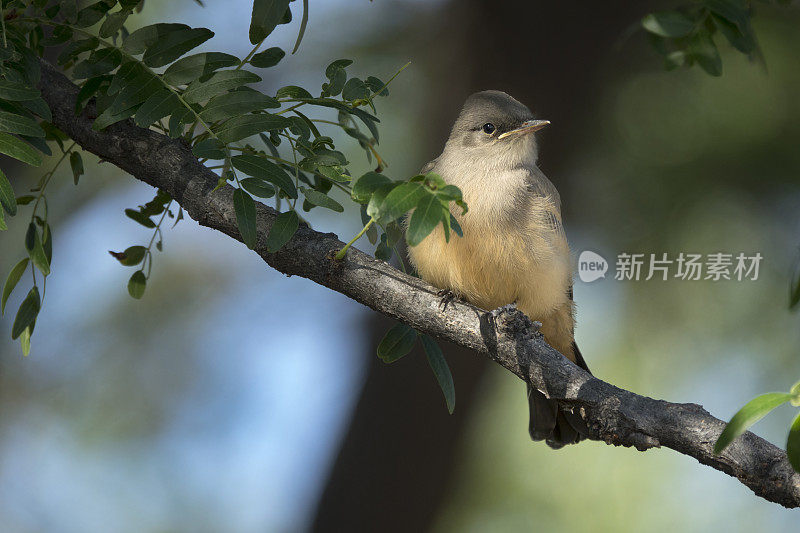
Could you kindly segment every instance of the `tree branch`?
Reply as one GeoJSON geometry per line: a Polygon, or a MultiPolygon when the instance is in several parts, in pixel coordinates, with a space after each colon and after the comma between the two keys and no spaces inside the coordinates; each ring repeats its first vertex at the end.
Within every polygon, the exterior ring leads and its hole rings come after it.
{"type": "MultiPolygon", "coordinates": [[[[493,327],[486,312],[458,300],[441,309],[437,289],[416,278],[401,273],[388,264],[351,247],[343,261],[334,260],[332,255],[344,245],[333,233],[320,233],[302,225],[290,242],[277,253],[267,253],[264,240],[278,213],[264,204],[257,204],[258,243],[255,250],[267,264],[284,274],[301,276],[341,293],[373,309],[427,333],[471,349],[502,366],[556,400],[574,406],[587,421],[592,437],[610,444],[645,450],[663,445],[739,479],[757,495],[787,507],[800,507],[800,477],[792,468],[782,450],[748,431],[717,457],[711,449],[725,424],[696,404],[677,404],[645,397],[618,388],[581,370],[544,342],[527,317],[516,310],[501,315],[493,327]]],[[[227,184],[214,192],[219,177],[199,163],[185,143],[135,126],[130,120],[118,123],[101,132],[92,130],[95,107],[91,102],[79,117],[74,114],[77,86],[44,61],[39,87],[52,112],[54,124],[86,150],[110,162],[144,182],[168,192],[195,221],[240,240],[232,198],[233,188],[227,184]]]]}

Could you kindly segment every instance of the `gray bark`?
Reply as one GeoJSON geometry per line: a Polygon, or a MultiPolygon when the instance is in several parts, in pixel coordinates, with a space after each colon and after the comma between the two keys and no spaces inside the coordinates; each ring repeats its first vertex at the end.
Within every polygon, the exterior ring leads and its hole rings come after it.
{"type": "MultiPolygon", "coordinates": [[[[268,206],[257,204],[258,242],[255,250],[268,265],[285,274],[301,276],[341,293],[377,311],[434,336],[466,347],[498,364],[551,397],[577,410],[588,424],[592,438],[618,446],[634,447],[641,451],[660,446],[668,447],[739,479],[757,495],[787,507],[800,507],[800,474],[795,473],[782,450],[748,431],[718,456],[711,450],[725,423],[695,404],[676,404],[639,395],[614,386],[583,371],[545,343],[528,318],[518,311],[503,312],[493,324],[486,311],[456,300],[442,310],[436,288],[352,247],[341,262],[332,257],[344,245],[333,233],[320,233],[302,225],[290,242],[277,253],[266,252],[265,241],[277,213],[268,206]]],[[[170,194],[194,220],[240,241],[232,199],[233,187],[226,185],[214,191],[218,176],[198,162],[185,143],[136,126],[127,120],[99,132],[91,128],[96,112],[91,102],[79,117],[74,114],[77,86],[45,62],[39,87],[53,114],[53,123],[84,148],[141,180],[170,194]]]]}

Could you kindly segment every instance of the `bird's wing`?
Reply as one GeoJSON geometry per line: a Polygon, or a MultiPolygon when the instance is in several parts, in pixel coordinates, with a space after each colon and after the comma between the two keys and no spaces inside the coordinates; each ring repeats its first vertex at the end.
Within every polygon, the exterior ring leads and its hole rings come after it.
{"type": "Polygon", "coordinates": [[[529,191],[537,195],[550,198],[558,212],[560,215],[561,207],[560,196],[557,190],[553,184],[538,167],[534,166],[529,175],[527,187],[529,191]]]}
{"type": "Polygon", "coordinates": [[[563,235],[564,231],[561,219],[561,208],[560,195],[555,187],[539,168],[534,166],[530,172],[527,184],[528,191],[538,196],[549,199],[553,209],[548,209],[548,216],[550,227],[559,234],[563,235]]]}

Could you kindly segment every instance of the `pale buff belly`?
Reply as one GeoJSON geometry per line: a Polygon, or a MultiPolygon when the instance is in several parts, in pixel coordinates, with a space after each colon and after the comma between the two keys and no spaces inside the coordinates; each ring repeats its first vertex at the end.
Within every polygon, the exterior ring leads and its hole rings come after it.
{"type": "Polygon", "coordinates": [[[409,249],[409,256],[421,277],[438,288],[450,290],[480,308],[490,310],[512,303],[532,319],[542,322],[541,330],[547,342],[572,360],[573,320],[573,305],[567,296],[571,278],[569,250],[563,236],[497,232],[467,225],[464,229],[464,238],[451,234],[450,242],[446,242],[441,226],[418,245],[409,249]]]}

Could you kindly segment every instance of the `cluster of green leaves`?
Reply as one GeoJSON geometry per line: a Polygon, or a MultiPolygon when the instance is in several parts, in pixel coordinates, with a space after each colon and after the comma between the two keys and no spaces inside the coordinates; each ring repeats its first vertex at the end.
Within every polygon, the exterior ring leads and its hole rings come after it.
{"type": "MultiPolygon", "coordinates": [[[[462,231],[456,219],[450,211],[450,205],[454,203],[461,208],[463,215],[468,209],[463,200],[461,190],[454,186],[446,184],[440,176],[434,173],[413,176],[409,181],[403,182],[393,181],[383,174],[369,171],[354,182],[351,191],[352,199],[362,205],[361,212],[364,229],[355,239],[366,233],[374,245],[378,240],[378,232],[376,226],[382,229],[376,253],[376,257],[389,261],[396,250],[396,246],[403,233],[399,222],[407,213],[411,212],[405,233],[408,246],[416,246],[442,223],[445,238],[449,242],[451,229],[461,237],[462,231]]],[[[341,260],[352,241],[336,255],[341,260]]]]}
{"type": "MultiPolygon", "coordinates": [[[[451,230],[461,237],[462,230],[450,210],[452,203],[460,208],[462,214],[466,213],[467,207],[458,188],[445,183],[441,176],[434,173],[415,176],[404,182],[392,181],[382,173],[368,172],[353,182],[351,193],[353,200],[362,204],[361,213],[364,229],[337,254],[337,259],[342,259],[350,245],[365,233],[373,244],[377,244],[375,256],[388,262],[396,253],[402,268],[403,262],[396,247],[403,234],[401,219],[410,212],[405,233],[406,241],[409,246],[416,246],[441,224],[445,239],[449,242],[451,230]]],[[[378,357],[386,363],[391,363],[409,354],[419,337],[431,368],[444,395],[448,411],[452,414],[455,404],[455,394],[452,376],[441,350],[433,339],[402,323],[398,323],[388,331],[378,346],[378,357]]]]}
{"type": "MultiPolygon", "coordinates": [[[[412,210],[406,240],[414,246],[441,223],[449,240],[451,230],[462,233],[450,211],[451,202],[466,210],[460,191],[433,174],[396,182],[382,174],[385,164],[377,150],[379,135],[375,99],[389,95],[387,86],[402,69],[386,82],[375,76],[355,77],[348,73],[353,61],[341,58],[328,64],[318,94],[294,84],[267,95],[255,86],[262,80],[258,70],[276,67],[287,54],[280,47],[263,47],[277,25],[292,22],[292,0],[254,0],[249,32],[252,49],[244,59],[224,52],[192,52],[214,36],[212,30],[173,23],[158,23],[128,31],[128,23],[144,6],[143,0],[103,0],[91,2],[40,0],[0,0],[2,28],[0,55],[0,152],[30,165],[40,166],[55,143],[62,154],[29,195],[16,197],[7,178],[0,172],[0,230],[6,227],[3,212],[14,217],[20,205],[34,202],[25,243],[28,255],[13,268],[3,288],[2,308],[29,266],[33,285],[18,311],[11,335],[21,338],[24,354],[30,350],[30,339],[44,296],[44,277],[49,274],[52,257],[52,233],[47,220],[46,186],[63,161],[69,161],[76,185],[85,168],[80,153],[52,123],[51,112],[36,87],[40,79],[40,60],[47,52],[80,87],[75,112],[95,112],[93,128],[101,131],[125,119],[189,143],[195,156],[220,176],[218,186],[234,185],[233,200],[241,239],[250,249],[263,245],[268,252],[277,252],[292,238],[307,212],[317,207],[343,213],[345,207],[335,193],[361,204],[364,228],[337,256],[343,258],[348,247],[364,233],[377,248],[376,256],[390,261],[403,234],[399,219],[412,210]],[[335,147],[333,138],[319,131],[325,128],[339,129],[360,145],[369,163],[375,161],[377,168],[353,181],[345,155],[335,147]],[[257,202],[271,199],[280,213],[267,236],[259,236],[256,222],[257,202]],[[315,112],[334,113],[335,120],[317,118],[315,112]]],[[[147,245],[136,244],[110,254],[123,265],[136,268],[128,281],[128,294],[141,299],[152,270],[154,249],[163,250],[163,224],[167,218],[181,221],[183,214],[165,191],[158,191],[154,198],[135,209],[125,209],[125,216],[153,232],[147,245]]],[[[435,353],[433,340],[423,340],[432,366],[444,388],[453,384],[443,358],[435,353]]],[[[308,20],[308,0],[302,0],[302,18],[293,51],[298,51],[308,20]]]]}
{"type": "MultiPolygon", "coordinates": [[[[655,50],[663,56],[665,67],[670,70],[683,66],[690,67],[696,63],[711,76],[720,76],[722,72],[722,62],[714,35],[721,34],[737,50],[752,58],[760,58],[760,52],[751,22],[755,9],[754,2],[747,0],[699,0],[674,10],[664,11],[648,14],[641,21],[642,27],[647,31],[655,50]]],[[[789,4],[792,0],[776,0],[780,4],[789,4]]],[[[762,0],[762,3],[770,3],[769,0],[762,0]]]]}
{"type": "MultiPolygon", "coordinates": [[[[774,409],[784,404],[788,403],[796,407],[800,407],[800,382],[798,382],[786,393],[773,392],[760,395],[749,402],[737,412],[727,424],[714,446],[714,452],[719,454],[739,436],[774,409]]],[[[795,470],[800,472],[800,414],[798,414],[791,425],[787,439],[786,449],[789,460],[795,470]]]]}

